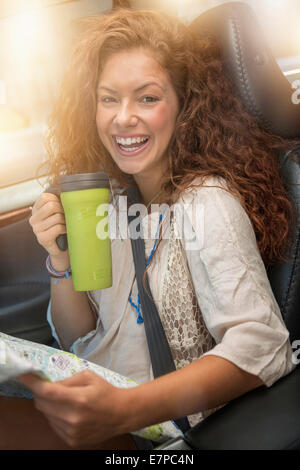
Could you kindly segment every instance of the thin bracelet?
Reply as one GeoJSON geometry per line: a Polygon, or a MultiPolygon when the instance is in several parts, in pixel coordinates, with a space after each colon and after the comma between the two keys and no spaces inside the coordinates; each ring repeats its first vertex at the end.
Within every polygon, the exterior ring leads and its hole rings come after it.
{"type": "Polygon", "coordinates": [[[46,261],[46,268],[50,277],[56,278],[55,284],[56,284],[61,280],[63,279],[67,279],[72,277],[72,274],[71,267],[64,271],[56,271],[51,264],[50,257],[50,255],[48,255],[46,261]]]}

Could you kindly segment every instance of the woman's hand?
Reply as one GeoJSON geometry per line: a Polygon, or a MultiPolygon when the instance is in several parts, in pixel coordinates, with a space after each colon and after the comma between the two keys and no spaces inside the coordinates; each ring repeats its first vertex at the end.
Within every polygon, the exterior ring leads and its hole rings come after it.
{"type": "Polygon", "coordinates": [[[36,408],[44,414],[54,431],[69,445],[73,447],[80,446],[93,446],[112,437],[128,432],[121,428],[125,421],[125,412],[128,407],[124,407],[123,400],[126,389],[116,388],[91,371],[83,371],[67,379],[53,383],[42,380],[31,374],[24,374],[18,378],[22,383],[33,391],[36,408]]]}
{"type": "Polygon", "coordinates": [[[67,233],[66,230],[66,222],[63,208],[59,197],[51,193],[43,192],[36,201],[32,209],[32,216],[30,217],[29,222],[33,230],[40,245],[44,247],[51,257],[57,257],[64,258],[68,257],[68,253],[61,251],[57,245],[56,240],[58,235],[67,233]]]}
{"type": "Polygon", "coordinates": [[[82,445],[95,445],[112,437],[122,435],[158,423],[218,407],[264,384],[260,378],[243,370],[230,361],[214,355],[207,355],[180,369],[147,382],[128,389],[116,388],[90,371],[85,371],[77,374],[68,379],[54,383],[45,382],[32,375],[21,375],[21,381],[33,391],[37,408],[45,414],[51,425],[60,437],[71,446],[82,445]]]}

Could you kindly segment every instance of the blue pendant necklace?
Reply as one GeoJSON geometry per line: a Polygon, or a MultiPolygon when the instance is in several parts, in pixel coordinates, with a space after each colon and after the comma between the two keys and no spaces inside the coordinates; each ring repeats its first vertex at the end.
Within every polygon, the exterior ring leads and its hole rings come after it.
{"type": "MultiPolygon", "coordinates": [[[[131,289],[128,300],[137,313],[137,323],[140,324],[144,321],[142,316],[141,309],[140,295],[138,292],[137,304],[136,304],[132,301],[131,292],[132,294],[132,289],[131,289]]],[[[146,267],[148,266],[151,261],[152,258],[156,248],[159,230],[160,225],[165,211],[166,209],[160,214],[157,228],[155,236],[155,240],[154,245],[148,258],[146,261],[146,267]]],[[[159,196],[162,191],[162,189],[150,202],[147,207],[147,209],[154,200],[159,196]]]]}

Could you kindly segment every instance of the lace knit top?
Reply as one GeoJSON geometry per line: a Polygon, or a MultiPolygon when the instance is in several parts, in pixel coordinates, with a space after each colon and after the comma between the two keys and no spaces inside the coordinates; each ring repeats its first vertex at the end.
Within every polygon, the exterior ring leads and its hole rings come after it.
{"type": "MultiPolygon", "coordinates": [[[[292,362],[292,353],[288,332],[282,320],[281,314],[271,289],[263,262],[259,253],[253,228],[247,215],[237,198],[228,193],[224,180],[214,177],[206,181],[204,186],[186,191],[177,204],[171,218],[171,211],[163,217],[160,241],[148,271],[149,285],[164,327],[177,370],[202,357],[210,354],[223,357],[249,373],[259,376],[268,387],[295,367],[292,362]]],[[[85,336],[76,340],[71,348],[71,352],[142,383],[152,380],[153,374],[143,324],[136,324],[137,314],[127,299],[132,288],[132,301],[137,302],[137,287],[130,238],[112,239],[113,286],[109,289],[87,292],[88,298],[97,317],[97,327],[85,336]]],[[[149,226],[157,225],[158,213],[153,212],[143,218],[144,234],[149,233],[149,226]]],[[[193,426],[215,410],[207,410],[188,417],[193,426]]],[[[152,236],[145,239],[146,256],[150,255],[154,241],[152,236]]],[[[59,342],[51,317],[51,301],[48,308],[48,319],[55,337],[59,342]]]]}

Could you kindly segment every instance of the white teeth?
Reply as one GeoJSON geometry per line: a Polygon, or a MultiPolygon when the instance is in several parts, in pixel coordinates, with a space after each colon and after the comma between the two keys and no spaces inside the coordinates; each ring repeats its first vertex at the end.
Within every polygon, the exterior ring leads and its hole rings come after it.
{"type": "Polygon", "coordinates": [[[121,147],[122,149],[129,152],[134,151],[139,149],[139,147],[132,147],[128,148],[124,147],[121,147]]]}
{"type": "Polygon", "coordinates": [[[130,138],[130,137],[125,139],[125,138],[116,137],[116,142],[123,145],[130,145],[136,143],[140,143],[145,141],[149,138],[148,137],[144,137],[130,138]]]}

